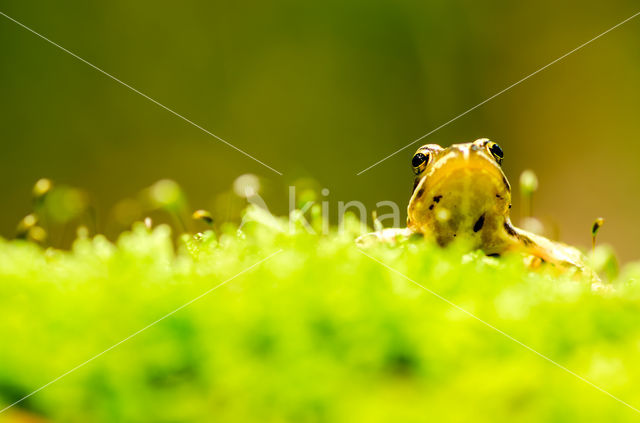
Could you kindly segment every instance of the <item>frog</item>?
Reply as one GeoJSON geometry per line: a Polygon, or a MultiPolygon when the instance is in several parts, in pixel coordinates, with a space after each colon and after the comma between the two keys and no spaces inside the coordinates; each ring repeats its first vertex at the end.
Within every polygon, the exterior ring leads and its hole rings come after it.
{"type": "Polygon", "coordinates": [[[471,142],[455,144],[445,148],[437,144],[426,144],[417,149],[411,160],[411,164],[415,177],[407,210],[408,214],[406,228],[389,228],[360,236],[356,242],[362,246],[374,241],[393,242],[406,238],[423,237],[444,247],[457,240],[464,240],[471,249],[483,251],[487,256],[497,257],[510,252],[522,253],[530,267],[540,267],[544,262],[561,269],[575,269],[596,278],[586,265],[586,259],[579,249],[516,227],[511,220],[511,186],[502,168],[504,154],[501,146],[487,138],[481,138],[471,142]]]}

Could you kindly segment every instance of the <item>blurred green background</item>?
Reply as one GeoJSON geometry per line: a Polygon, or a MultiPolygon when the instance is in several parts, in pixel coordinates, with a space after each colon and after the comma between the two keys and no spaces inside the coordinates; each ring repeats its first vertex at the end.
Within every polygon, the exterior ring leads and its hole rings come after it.
{"type": "MultiPolygon", "coordinates": [[[[277,214],[287,211],[287,185],[305,176],[330,189],[330,201],[360,200],[372,208],[377,201],[393,200],[405,207],[411,186],[410,158],[417,144],[358,177],[357,172],[637,12],[637,1],[584,2],[428,1],[223,2],[185,1],[175,4],[141,1],[82,2],[2,2],[0,10],[112,74],[284,173],[282,178],[0,16],[1,61],[0,72],[0,139],[4,148],[0,157],[0,235],[13,236],[16,223],[31,209],[30,188],[41,177],[87,189],[97,207],[100,226],[106,229],[114,204],[160,178],[173,178],[184,187],[194,208],[209,208],[240,174],[253,173],[265,178],[267,204],[277,214]]],[[[541,186],[535,200],[535,214],[559,228],[562,240],[587,246],[591,221],[600,215],[608,219],[600,239],[613,244],[624,260],[639,258],[640,155],[640,57],[640,17],[619,28],[424,140],[445,145],[490,136],[506,150],[505,169],[514,186],[521,171],[530,168],[537,172],[541,186]]]]}

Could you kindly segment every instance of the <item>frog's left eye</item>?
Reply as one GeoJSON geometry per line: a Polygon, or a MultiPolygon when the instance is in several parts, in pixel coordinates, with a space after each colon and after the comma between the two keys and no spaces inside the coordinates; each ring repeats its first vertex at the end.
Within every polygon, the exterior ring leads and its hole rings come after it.
{"type": "Polygon", "coordinates": [[[412,163],[413,170],[416,175],[421,173],[426,167],[429,161],[430,154],[428,153],[417,153],[413,156],[412,163]]]}
{"type": "Polygon", "coordinates": [[[489,151],[493,156],[497,162],[497,163],[501,165],[502,164],[503,156],[504,156],[503,151],[497,143],[490,141],[487,143],[487,147],[489,151]]]}

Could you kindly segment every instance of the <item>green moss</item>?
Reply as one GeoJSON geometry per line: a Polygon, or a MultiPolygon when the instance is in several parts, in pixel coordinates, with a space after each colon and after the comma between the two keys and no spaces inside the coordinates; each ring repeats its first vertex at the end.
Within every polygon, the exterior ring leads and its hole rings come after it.
{"type": "MultiPolygon", "coordinates": [[[[101,237],[76,239],[71,251],[44,250],[26,241],[0,241],[0,306],[2,310],[0,361],[0,404],[10,404],[221,283],[228,282],[51,385],[0,416],[27,412],[52,421],[227,422],[250,421],[270,422],[569,421],[624,421],[638,418],[634,411],[366,256],[354,246],[353,238],[359,223],[350,218],[346,233],[321,236],[307,234],[300,224],[295,234],[288,233],[288,223],[253,210],[239,235],[231,225],[223,233],[181,237],[176,248],[166,225],[150,231],[140,223],[113,244],[101,237]],[[236,277],[239,273],[279,250],[277,254],[236,277]]],[[[615,291],[594,294],[588,284],[566,275],[527,272],[518,256],[495,259],[451,249],[444,250],[422,242],[411,242],[396,246],[382,246],[366,251],[372,256],[616,396],[638,407],[640,394],[640,266],[629,265],[612,281],[615,291]]],[[[600,259],[612,278],[612,260],[600,259]]]]}

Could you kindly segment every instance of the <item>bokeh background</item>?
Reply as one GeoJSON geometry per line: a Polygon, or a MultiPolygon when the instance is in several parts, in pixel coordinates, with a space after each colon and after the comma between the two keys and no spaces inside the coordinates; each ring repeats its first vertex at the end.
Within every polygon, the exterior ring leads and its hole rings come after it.
{"type": "MultiPolygon", "coordinates": [[[[417,144],[358,177],[357,172],[637,12],[636,0],[600,2],[568,1],[509,2],[370,0],[307,2],[280,0],[265,2],[217,2],[188,0],[171,4],[142,0],[27,2],[0,1],[0,10],[39,32],[284,173],[279,176],[0,16],[0,194],[0,235],[14,236],[16,223],[31,209],[31,187],[42,176],[87,190],[96,206],[100,227],[107,228],[114,205],[157,180],[171,177],[183,186],[193,208],[220,209],[214,204],[240,174],[253,173],[263,178],[264,194],[273,213],[287,211],[287,185],[306,177],[329,189],[333,208],[339,201],[360,200],[373,209],[376,202],[390,199],[406,206],[413,177],[408,163],[417,144]]],[[[534,202],[535,214],[557,228],[564,241],[588,246],[592,219],[603,215],[607,220],[600,239],[613,244],[623,260],[640,258],[640,142],[640,21],[638,17],[425,139],[442,145],[490,136],[505,149],[505,172],[514,185],[523,169],[534,169],[541,183],[534,202]]],[[[520,203],[514,198],[514,210],[517,217],[520,203]]]]}

